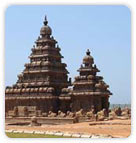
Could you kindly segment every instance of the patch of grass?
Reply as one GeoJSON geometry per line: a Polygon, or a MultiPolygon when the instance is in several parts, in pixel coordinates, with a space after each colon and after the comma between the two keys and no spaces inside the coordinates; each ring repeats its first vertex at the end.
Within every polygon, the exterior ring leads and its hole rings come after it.
{"type": "Polygon", "coordinates": [[[66,137],[60,136],[50,135],[38,134],[24,133],[7,133],[6,131],[6,135],[10,138],[68,138],[66,137]]]}

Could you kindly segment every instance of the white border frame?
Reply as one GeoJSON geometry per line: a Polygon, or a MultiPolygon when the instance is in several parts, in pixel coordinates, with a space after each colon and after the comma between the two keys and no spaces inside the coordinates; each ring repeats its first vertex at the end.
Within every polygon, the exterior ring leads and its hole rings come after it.
{"type": "Polygon", "coordinates": [[[134,37],[136,37],[136,28],[133,26],[136,25],[136,0],[83,0],[85,1],[79,0],[52,0],[36,0],[38,1],[30,0],[23,0],[20,2],[17,0],[12,0],[12,4],[10,0],[2,0],[0,4],[0,21],[2,21],[0,28],[1,37],[0,40],[1,40],[0,45],[0,70],[1,68],[0,77],[0,102],[3,104],[0,104],[0,130],[0,134],[1,142],[4,143],[42,143],[46,141],[46,143],[55,143],[59,142],[68,143],[74,143],[72,142],[79,143],[85,143],[83,142],[92,143],[104,143],[102,142],[111,143],[121,143],[119,142],[127,143],[131,143],[135,141],[136,131],[136,125],[134,121],[136,120],[136,116],[135,118],[136,112],[136,103],[135,105],[136,97],[136,92],[134,87],[136,87],[136,76],[136,65],[136,39],[134,42],[134,37]],[[131,124],[132,122],[131,134],[128,138],[112,139],[81,139],[83,138],[75,139],[64,139],[60,138],[56,139],[41,138],[33,138],[35,139],[29,138],[24,139],[18,138],[8,138],[5,134],[5,121],[4,117],[5,115],[4,111],[5,105],[5,80],[5,72],[5,65],[4,67],[5,61],[5,49],[4,51],[5,43],[5,12],[7,7],[11,5],[67,5],[65,4],[70,5],[124,5],[130,8],[131,14],[131,38],[132,36],[131,45],[131,65],[132,63],[131,70],[131,95],[132,103],[131,101],[132,113],[132,119],[131,124]]]}

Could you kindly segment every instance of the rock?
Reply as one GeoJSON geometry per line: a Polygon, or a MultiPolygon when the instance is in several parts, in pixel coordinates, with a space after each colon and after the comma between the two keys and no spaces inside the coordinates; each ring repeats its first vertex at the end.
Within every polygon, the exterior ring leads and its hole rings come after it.
{"type": "Polygon", "coordinates": [[[63,136],[63,133],[59,132],[58,132],[53,135],[59,136],[63,136]]]}
{"type": "Polygon", "coordinates": [[[33,134],[34,132],[35,131],[31,131],[25,130],[24,133],[27,133],[30,134],[28,133],[33,134]]]}
{"type": "Polygon", "coordinates": [[[35,134],[45,134],[45,132],[39,131],[35,131],[35,134]]]}
{"type": "Polygon", "coordinates": [[[5,130],[5,132],[10,133],[14,132],[14,130],[5,130]]]}
{"type": "MultiPolygon", "coordinates": [[[[12,132],[14,133],[20,133],[20,131],[16,130],[14,131],[12,132]]],[[[22,131],[21,132],[22,134],[22,131]]]]}
{"type": "Polygon", "coordinates": [[[101,138],[112,138],[112,136],[103,134],[98,136],[101,138]]]}
{"type": "Polygon", "coordinates": [[[72,137],[72,134],[68,133],[64,133],[63,136],[66,137],[72,137]]]}
{"type": "Polygon", "coordinates": [[[39,126],[42,125],[37,122],[37,119],[34,115],[31,119],[31,123],[30,126],[39,126]]]}
{"type": "Polygon", "coordinates": [[[72,134],[72,137],[76,138],[80,138],[82,136],[79,134],[72,134]]]}
{"type": "Polygon", "coordinates": [[[90,138],[92,136],[90,135],[81,135],[81,138],[90,138]]]}
{"type": "Polygon", "coordinates": [[[92,135],[91,138],[100,138],[100,136],[96,135],[92,135]]]}
{"type": "Polygon", "coordinates": [[[54,135],[55,133],[56,132],[47,131],[46,134],[49,135],[54,135]]]}

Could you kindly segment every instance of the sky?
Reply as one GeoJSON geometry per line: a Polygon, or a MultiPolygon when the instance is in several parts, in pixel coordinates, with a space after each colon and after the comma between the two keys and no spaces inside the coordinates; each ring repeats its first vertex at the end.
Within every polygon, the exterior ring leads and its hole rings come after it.
{"type": "Polygon", "coordinates": [[[5,14],[5,84],[10,86],[16,83],[17,79],[17,75],[21,73],[24,69],[24,64],[30,62],[28,57],[31,53],[31,49],[35,43],[34,43],[40,34],[40,29],[43,25],[43,21],[46,14],[47,16],[48,24],[52,29],[52,34],[57,41],[61,49],[61,53],[64,57],[63,62],[67,64],[67,68],[70,73],[68,77],[72,77],[72,81],[74,81],[74,77],[80,74],[77,72],[82,62],[82,60],[86,53],[86,49],[90,49],[92,55],[95,63],[100,71],[98,74],[99,75],[104,77],[104,81],[110,86],[110,90],[113,94],[110,98],[110,103],[123,104],[131,104],[131,13],[128,7],[121,5],[101,5],[93,6],[89,5],[79,6],[69,6],[59,5],[55,6],[43,5],[17,5],[13,6],[10,6],[6,9],[5,14]]]}

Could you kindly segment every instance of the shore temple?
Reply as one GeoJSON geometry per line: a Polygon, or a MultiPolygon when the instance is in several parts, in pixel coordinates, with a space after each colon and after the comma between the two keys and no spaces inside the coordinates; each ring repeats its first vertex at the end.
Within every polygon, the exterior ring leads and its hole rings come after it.
{"type": "Polygon", "coordinates": [[[6,116],[10,116],[13,112],[19,116],[29,116],[34,115],[34,110],[36,110],[38,114],[43,115],[50,112],[57,113],[60,111],[66,113],[69,111],[74,113],[80,111],[81,109],[86,112],[90,111],[92,109],[97,112],[103,109],[109,110],[109,98],[112,93],[108,90],[109,86],[103,81],[103,77],[96,74],[100,71],[94,63],[94,60],[89,49],[87,49],[81,65],[78,70],[79,74],[75,78],[73,82],[71,82],[71,78],[68,77],[69,72],[68,71],[66,63],[62,63],[62,58],[64,58],[61,54],[61,50],[56,41],[52,35],[52,29],[48,26],[48,22],[46,16],[45,17],[42,27],[40,31],[40,35],[35,42],[35,44],[31,50],[30,61],[29,63],[26,63],[23,72],[18,75],[18,80],[14,85],[6,87],[5,94],[6,94],[5,99],[6,102],[5,107],[6,116]]]}

